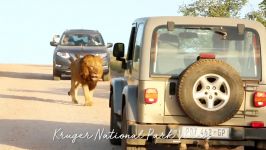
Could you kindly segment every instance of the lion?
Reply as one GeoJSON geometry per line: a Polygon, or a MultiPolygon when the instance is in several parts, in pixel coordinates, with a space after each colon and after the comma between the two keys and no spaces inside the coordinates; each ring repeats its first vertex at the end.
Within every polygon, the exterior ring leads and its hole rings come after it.
{"type": "Polygon", "coordinates": [[[92,55],[91,54],[87,54],[82,58],[76,58],[78,59],[72,61],[70,68],[71,68],[71,87],[69,93],[68,91],[68,95],[72,97],[72,101],[76,104],[78,103],[77,98],[77,94],[79,85],[81,85],[83,89],[83,91],[85,98],[85,106],[91,106],[92,102],[93,92],[96,87],[97,83],[101,78],[103,74],[103,69],[102,65],[103,61],[101,57],[92,55]]]}

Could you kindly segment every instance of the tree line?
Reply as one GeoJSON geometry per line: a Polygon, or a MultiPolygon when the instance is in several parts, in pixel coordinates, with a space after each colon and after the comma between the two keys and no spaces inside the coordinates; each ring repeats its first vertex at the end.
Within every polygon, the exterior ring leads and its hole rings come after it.
{"type": "MultiPolygon", "coordinates": [[[[195,2],[185,5],[179,7],[179,12],[185,16],[203,16],[208,17],[206,16],[213,17],[231,17],[240,18],[240,10],[247,4],[248,0],[196,0],[195,2]]],[[[249,13],[245,14],[245,18],[248,19],[255,20],[261,22],[265,27],[266,25],[266,0],[263,0],[259,5],[259,10],[255,11],[247,12],[249,13]]]]}

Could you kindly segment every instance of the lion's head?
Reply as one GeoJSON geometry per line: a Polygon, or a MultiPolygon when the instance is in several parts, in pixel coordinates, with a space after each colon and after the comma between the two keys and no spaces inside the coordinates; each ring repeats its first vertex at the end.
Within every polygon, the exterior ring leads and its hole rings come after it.
{"type": "Polygon", "coordinates": [[[103,73],[103,69],[102,65],[103,61],[101,57],[88,54],[81,59],[80,64],[81,64],[80,75],[84,82],[90,82],[92,81],[97,82],[102,77],[103,73]]]}

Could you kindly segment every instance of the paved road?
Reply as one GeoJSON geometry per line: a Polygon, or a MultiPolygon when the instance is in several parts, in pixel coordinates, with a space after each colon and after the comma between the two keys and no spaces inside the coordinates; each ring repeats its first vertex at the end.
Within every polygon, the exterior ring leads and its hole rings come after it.
{"type": "Polygon", "coordinates": [[[107,139],[103,139],[105,134],[108,134],[109,128],[110,111],[108,107],[109,86],[109,82],[99,82],[94,95],[94,105],[91,107],[87,107],[83,106],[84,100],[82,96],[82,90],[79,91],[79,104],[76,105],[71,103],[71,98],[67,95],[70,85],[70,80],[53,81],[51,75],[52,67],[50,66],[24,65],[0,65],[0,149],[9,149],[13,150],[22,149],[41,149],[45,150],[55,149],[74,150],[72,149],[87,150],[119,150],[121,147],[112,146],[107,139]],[[82,138],[77,138],[78,135],[82,138]]]}
{"type": "MultiPolygon", "coordinates": [[[[79,104],[73,104],[70,98],[67,94],[70,86],[70,80],[66,79],[59,81],[53,81],[51,76],[52,66],[23,65],[0,65],[0,150],[19,150],[23,149],[50,150],[120,150],[120,146],[114,146],[109,143],[107,135],[109,130],[110,111],[108,106],[109,86],[109,82],[99,82],[99,83],[94,94],[94,105],[91,107],[87,107],[83,106],[84,102],[82,90],[79,91],[79,104]]],[[[156,147],[151,149],[161,150],[166,148],[156,147]]],[[[240,150],[243,148],[236,148],[233,150],[240,150]]],[[[217,148],[220,150],[226,150],[223,148],[217,148]]],[[[177,147],[173,147],[170,149],[177,149],[177,147]]],[[[195,150],[199,148],[192,148],[195,150]]]]}

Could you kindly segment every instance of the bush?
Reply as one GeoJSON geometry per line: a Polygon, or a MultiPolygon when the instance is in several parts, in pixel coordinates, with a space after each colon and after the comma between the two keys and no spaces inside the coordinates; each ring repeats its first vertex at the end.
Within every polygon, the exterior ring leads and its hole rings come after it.
{"type": "Polygon", "coordinates": [[[124,70],[120,67],[122,66],[122,62],[121,61],[117,61],[116,58],[111,56],[110,65],[111,75],[112,77],[123,76],[124,74],[124,70]]]}

